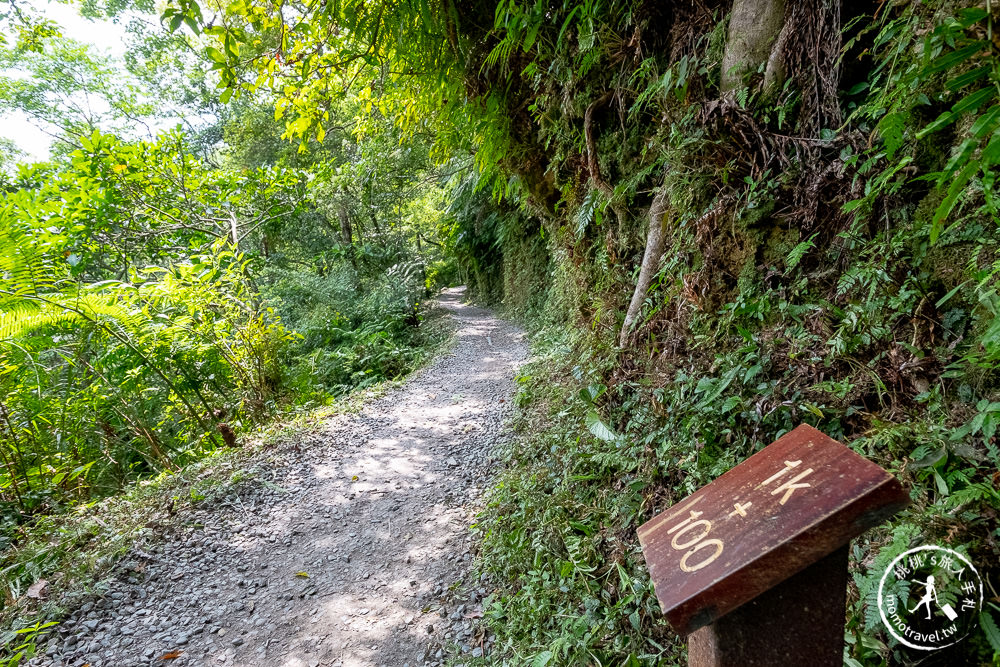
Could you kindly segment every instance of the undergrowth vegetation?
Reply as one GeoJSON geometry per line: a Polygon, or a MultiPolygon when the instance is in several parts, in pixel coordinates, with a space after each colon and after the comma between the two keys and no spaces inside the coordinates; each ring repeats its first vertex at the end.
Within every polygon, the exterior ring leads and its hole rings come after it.
{"type": "MultiPolygon", "coordinates": [[[[917,663],[924,657],[897,643],[881,623],[872,600],[884,565],[911,545],[947,544],[978,564],[988,592],[976,632],[935,658],[954,665],[1000,661],[999,522],[1000,227],[994,190],[1000,155],[999,11],[990,0],[869,2],[747,0],[680,2],[427,2],[233,3],[220,7],[169,1],[161,17],[171,34],[146,41],[129,70],[162,95],[216,113],[219,123],[142,142],[109,137],[82,119],[46,113],[38,95],[75,90],[72,80],[34,88],[8,82],[0,94],[10,107],[65,123],[59,162],[9,177],[2,278],[5,400],[0,481],[9,535],[32,516],[195,457],[285,404],[311,405],[413,366],[425,290],[460,280],[534,329],[539,356],[521,376],[522,438],[475,528],[484,536],[478,564],[495,589],[485,612],[496,635],[498,665],[670,665],[684,662],[683,642],[661,619],[638,547],[635,528],[803,422],[813,425],[890,471],[910,488],[910,508],[852,543],[844,662],[850,666],[917,663]],[[193,56],[170,69],[173,86],[158,83],[168,48],[193,56]],[[121,399],[123,387],[142,397],[132,405],[121,399]]],[[[21,17],[15,35],[41,72],[50,25],[21,17]]],[[[126,85],[107,100],[126,117],[141,111],[126,85]]]]}
{"type": "Polygon", "coordinates": [[[427,327],[427,299],[458,275],[445,247],[448,235],[444,194],[450,176],[431,161],[426,140],[401,145],[391,121],[365,97],[344,98],[332,113],[342,127],[305,144],[289,144],[268,98],[242,99],[237,109],[221,109],[204,84],[210,63],[197,59],[185,39],[139,24],[127,62],[93,54],[89,46],[63,38],[51,23],[28,24],[32,13],[0,14],[0,23],[19,22],[27,41],[0,45],[0,112],[18,111],[44,124],[54,138],[49,161],[0,163],[0,558],[0,665],[26,658],[60,605],[39,606],[28,592],[34,582],[47,579],[53,599],[81,585],[145,534],[132,517],[106,509],[130,503],[120,495],[133,493],[149,506],[148,482],[161,493],[205,457],[225,459],[275,421],[313,413],[355,391],[405,376],[445,337],[440,326],[427,327]],[[146,138],[128,130],[156,120],[155,101],[181,106],[160,113],[185,124],[146,138]],[[91,535],[66,536],[64,527],[87,532],[99,524],[76,519],[105,512],[112,524],[91,535]],[[72,100],[83,93],[106,112],[94,114],[72,100]]]}
{"type": "Polygon", "coordinates": [[[403,237],[371,256],[363,245],[349,260],[321,258],[318,273],[270,260],[252,245],[322,217],[309,207],[303,177],[289,169],[261,168],[239,172],[212,170],[189,157],[179,136],[151,144],[127,144],[95,132],[61,172],[46,166],[24,167],[10,182],[1,215],[0,297],[4,401],[0,421],[3,443],[0,453],[0,548],[16,537],[18,525],[31,516],[114,493],[133,480],[195,460],[204,452],[236,444],[236,436],[291,405],[321,404],[332,396],[406,373],[421,354],[415,332],[421,320],[419,305],[428,290],[421,257],[408,250],[403,237]]]}
{"type": "MultiPolygon", "coordinates": [[[[507,216],[492,279],[502,283],[504,304],[536,330],[536,360],[521,372],[520,442],[476,526],[484,538],[480,570],[496,587],[487,615],[501,645],[501,664],[685,664],[684,645],[662,620],[634,530],[658,511],[696,491],[800,423],[812,424],[890,471],[910,489],[912,504],[892,521],[852,542],[844,660],[847,665],[912,664],[926,656],[900,645],[885,631],[875,602],[880,575],[895,555],[920,544],[946,544],[971,558],[985,579],[987,599],[973,635],[935,657],[951,664],[992,664],[1000,654],[1000,602],[995,587],[1000,551],[1000,449],[997,445],[997,220],[993,199],[993,152],[998,135],[992,18],[983,7],[904,3],[844,19],[844,43],[832,52],[810,28],[801,31],[840,79],[832,94],[807,73],[790,71],[781,89],[767,93],[754,72],[728,95],[719,92],[725,14],[695,10],[674,16],[673,35],[693,31],[670,60],[651,55],[634,67],[630,89],[580,72],[580,58],[589,57],[593,71],[605,71],[618,59],[612,35],[655,30],[652,17],[596,10],[594,49],[554,38],[530,53],[575,68],[536,71],[524,82],[540,94],[535,117],[554,158],[547,168],[560,189],[560,205],[542,217],[545,234],[531,234],[515,216],[507,216]],[[663,242],[634,323],[622,325],[626,294],[637,274],[618,268],[641,248],[640,219],[618,208],[649,200],[635,181],[650,183],[664,200],[663,242]],[[670,122],[645,135],[618,121],[652,106],[670,122]],[[581,175],[573,154],[587,156],[595,143],[599,162],[581,175]],[[593,179],[597,170],[621,179],[608,191],[593,179]],[[560,100],[558,91],[572,91],[575,108],[560,100]],[[607,140],[588,137],[598,122],[607,140]],[[544,298],[524,286],[542,284],[544,298]]],[[[569,19],[536,16],[539,43],[569,19]]],[[[520,42],[504,25],[498,12],[497,35],[520,42]]],[[[810,22],[832,19],[820,9],[810,22]]]]}

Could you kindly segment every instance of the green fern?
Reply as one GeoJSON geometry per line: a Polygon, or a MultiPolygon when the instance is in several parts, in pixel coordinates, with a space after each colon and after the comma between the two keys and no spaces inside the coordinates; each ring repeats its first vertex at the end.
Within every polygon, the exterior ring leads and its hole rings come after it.
{"type": "Polygon", "coordinates": [[[963,488],[952,492],[945,501],[946,505],[953,507],[963,506],[967,504],[986,501],[991,503],[994,507],[1000,507],[1000,494],[986,482],[978,482],[969,485],[963,488]]]}
{"type": "Polygon", "coordinates": [[[881,548],[878,555],[865,574],[855,573],[854,578],[857,585],[862,603],[860,612],[863,613],[865,632],[870,633],[881,630],[882,624],[877,605],[878,587],[883,573],[895,557],[912,547],[914,541],[919,541],[920,535],[919,528],[911,524],[904,524],[896,525],[892,531],[890,544],[881,548]]]}
{"type": "MultiPolygon", "coordinates": [[[[932,216],[929,235],[934,244],[946,230],[946,223],[958,206],[969,184],[978,176],[988,185],[995,181],[995,167],[1000,166],[1000,104],[993,103],[1000,89],[1000,63],[988,41],[979,39],[978,34],[992,32],[992,16],[979,7],[960,9],[956,16],[942,21],[928,34],[920,36],[914,29],[919,23],[919,9],[912,6],[901,16],[885,23],[875,41],[875,52],[881,56],[868,86],[873,94],[854,114],[877,119],[876,129],[883,142],[858,169],[862,173],[883,156],[890,164],[870,179],[863,199],[848,203],[844,211],[853,210],[876,195],[898,188],[903,181],[896,175],[912,161],[912,155],[897,156],[907,143],[921,141],[930,135],[956,126],[963,117],[972,114],[975,119],[941,171],[919,177],[934,182],[944,195],[932,216]],[[961,95],[933,121],[914,132],[908,129],[912,115],[910,110],[929,103],[942,75],[947,77],[940,95],[945,98],[961,95]],[[918,40],[920,57],[905,65],[899,64],[909,49],[916,50],[918,40]]],[[[986,193],[986,205],[992,215],[998,213],[990,193],[986,193]]],[[[860,155],[848,160],[856,163],[860,155]]]]}
{"type": "MultiPolygon", "coordinates": [[[[985,607],[979,614],[979,623],[987,640],[994,652],[994,657],[1000,656],[1000,631],[992,615],[985,607]]],[[[990,606],[997,607],[990,602],[990,606]]]]}

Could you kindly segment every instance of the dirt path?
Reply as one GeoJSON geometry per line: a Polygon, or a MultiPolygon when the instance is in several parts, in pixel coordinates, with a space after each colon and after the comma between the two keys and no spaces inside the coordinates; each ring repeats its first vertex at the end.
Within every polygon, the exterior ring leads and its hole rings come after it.
{"type": "Polygon", "coordinates": [[[245,480],[185,518],[188,525],[153,553],[134,552],[116,569],[118,575],[109,588],[75,612],[32,665],[114,667],[136,665],[240,665],[293,667],[440,664],[450,654],[478,656],[491,647],[476,622],[483,590],[456,582],[469,582],[472,541],[468,528],[485,479],[494,443],[505,435],[501,426],[511,404],[514,373],[528,352],[521,332],[482,309],[462,304],[460,290],[449,290],[439,299],[456,323],[455,346],[402,386],[368,405],[359,415],[339,416],[281,451],[264,454],[245,480]]]}

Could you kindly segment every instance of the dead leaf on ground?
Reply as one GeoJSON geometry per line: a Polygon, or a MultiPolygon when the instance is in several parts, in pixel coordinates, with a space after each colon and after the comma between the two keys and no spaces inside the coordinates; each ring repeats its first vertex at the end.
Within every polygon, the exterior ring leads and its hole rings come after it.
{"type": "Polygon", "coordinates": [[[182,655],[183,651],[178,650],[174,650],[166,653],[159,659],[164,660],[172,660],[177,658],[182,655]]]}
{"type": "Polygon", "coordinates": [[[29,587],[26,594],[30,598],[44,600],[47,594],[46,588],[47,590],[48,581],[44,579],[39,579],[29,587]]]}
{"type": "Polygon", "coordinates": [[[295,576],[304,578],[308,578],[309,577],[308,573],[304,571],[300,571],[295,574],[295,576]]]}

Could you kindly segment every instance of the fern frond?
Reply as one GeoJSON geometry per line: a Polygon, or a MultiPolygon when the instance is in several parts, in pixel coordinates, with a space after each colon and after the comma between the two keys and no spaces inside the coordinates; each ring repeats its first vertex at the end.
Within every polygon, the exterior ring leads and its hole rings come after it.
{"type": "Polygon", "coordinates": [[[138,311],[112,299],[105,294],[56,294],[45,296],[29,296],[18,299],[11,297],[0,303],[0,340],[18,340],[44,329],[69,325],[78,326],[93,323],[116,326],[123,331],[138,332],[144,327],[144,319],[138,311]]]}

